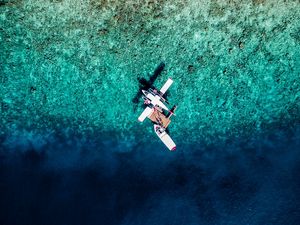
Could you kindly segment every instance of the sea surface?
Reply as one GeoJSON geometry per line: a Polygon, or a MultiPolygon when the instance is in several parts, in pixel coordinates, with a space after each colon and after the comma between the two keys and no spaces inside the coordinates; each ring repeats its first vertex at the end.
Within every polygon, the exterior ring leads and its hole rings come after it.
{"type": "Polygon", "coordinates": [[[300,0],[62,0],[0,0],[0,225],[91,225],[95,224],[146,225],[298,225],[300,219],[300,0]],[[175,81],[166,94],[169,104],[178,106],[169,128],[170,135],[177,145],[176,152],[170,152],[158,139],[149,120],[140,123],[136,120],[144,109],[140,90],[149,82],[159,89],[169,77],[175,81]]]}

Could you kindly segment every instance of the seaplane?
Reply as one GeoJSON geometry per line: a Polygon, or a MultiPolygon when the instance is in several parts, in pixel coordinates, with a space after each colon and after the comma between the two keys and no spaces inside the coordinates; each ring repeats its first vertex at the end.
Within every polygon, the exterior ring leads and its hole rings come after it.
{"type": "Polygon", "coordinates": [[[142,90],[143,95],[142,96],[144,103],[147,106],[138,118],[138,121],[143,122],[145,118],[149,118],[153,122],[154,126],[154,130],[157,135],[170,151],[176,150],[176,145],[167,132],[167,128],[171,122],[170,118],[174,113],[177,107],[175,104],[170,110],[166,105],[170,103],[164,98],[166,92],[172,84],[173,80],[170,77],[165,83],[159,91],[155,87],[150,88],[146,91],[147,90],[142,90]]]}

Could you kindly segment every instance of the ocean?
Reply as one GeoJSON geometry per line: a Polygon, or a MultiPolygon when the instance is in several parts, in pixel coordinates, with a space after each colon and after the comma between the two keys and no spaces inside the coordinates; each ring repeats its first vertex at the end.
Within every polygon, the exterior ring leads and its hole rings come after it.
{"type": "Polygon", "coordinates": [[[190,225],[298,225],[300,220],[300,33],[300,3],[296,0],[254,0],[250,1],[224,0],[143,0],[137,1],[111,0],[1,0],[0,8],[0,224],[55,225],[97,224],[190,225]],[[178,106],[168,130],[177,147],[176,151],[170,152],[157,137],[150,120],[140,123],[137,119],[144,109],[141,93],[144,84],[151,81],[159,90],[170,76],[174,82],[165,95],[169,102],[178,106]]]}

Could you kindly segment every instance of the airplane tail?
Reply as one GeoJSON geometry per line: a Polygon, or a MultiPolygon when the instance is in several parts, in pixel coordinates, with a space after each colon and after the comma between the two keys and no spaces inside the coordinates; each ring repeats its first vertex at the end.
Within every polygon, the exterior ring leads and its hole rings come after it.
{"type": "Polygon", "coordinates": [[[175,104],[170,111],[169,109],[169,115],[166,117],[169,118],[173,115],[176,116],[175,113],[174,113],[177,108],[177,107],[175,104]]]}

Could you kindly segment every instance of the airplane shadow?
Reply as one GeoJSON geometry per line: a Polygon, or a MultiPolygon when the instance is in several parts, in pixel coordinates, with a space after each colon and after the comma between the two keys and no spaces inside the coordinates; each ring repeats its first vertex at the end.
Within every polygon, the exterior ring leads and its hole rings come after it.
{"type": "Polygon", "coordinates": [[[132,98],[132,103],[134,103],[134,111],[136,111],[139,101],[142,95],[142,90],[148,90],[149,88],[153,88],[153,84],[158,77],[160,75],[164,68],[165,67],[165,63],[163,62],[161,62],[156,68],[153,73],[148,80],[142,77],[141,79],[139,76],[138,80],[139,84],[139,89],[137,93],[133,99],[132,98]]]}

